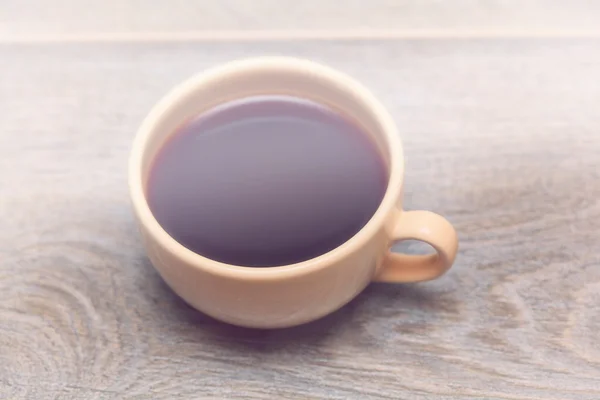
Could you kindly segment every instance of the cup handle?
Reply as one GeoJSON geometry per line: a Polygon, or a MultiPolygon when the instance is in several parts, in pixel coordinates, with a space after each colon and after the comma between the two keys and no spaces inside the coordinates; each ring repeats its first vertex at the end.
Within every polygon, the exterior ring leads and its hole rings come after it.
{"type": "Polygon", "coordinates": [[[390,252],[386,257],[382,266],[376,274],[373,281],[378,282],[390,282],[395,283],[424,281],[436,278],[443,274],[450,268],[454,261],[458,247],[458,240],[456,232],[452,225],[444,217],[428,211],[399,211],[394,218],[396,219],[392,234],[392,240],[396,242],[406,240],[419,240],[431,245],[437,252],[429,255],[409,255],[390,252]]]}

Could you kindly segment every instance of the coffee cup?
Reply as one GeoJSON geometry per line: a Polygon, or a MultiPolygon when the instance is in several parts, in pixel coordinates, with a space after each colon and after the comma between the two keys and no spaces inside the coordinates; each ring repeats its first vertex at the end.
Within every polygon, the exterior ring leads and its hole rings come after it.
{"type": "Polygon", "coordinates": [[[129,163],[129,186],[134,211],[149,259],[166,283],[191,306],[216,319],[235,325],[257,328],[279,328],[297,325],[318,319],[344,306],[372,282],[414,282],[434,279],[445,273],[453,264],[458,246],[457,234],[447,219],[428,211],[404,211],[402,205],[404,162],[402,145],[396,126],[388,112],[369,90],[352,78],[331,68],[311,61],[286,57],[262,57],[230,62],[203,72],[177,86],[153,108],[143,122],[134,140],[129,163]],[[184,122],[197,115],[227,102],[255,95],[291,95],[332,106],[359,121],[382,154],[388,173],[387,189],[379,206],[368,222],[353,236],[341,245],[319,256],[293,264],[263,268],[253,268],[216,261],[190,250],[173,238],[157,221],[148,203],[147,186],[152,161],[166,141],[184,122]],[[436,252],[428,255],[397,254],[390,251],[391,245],[404,240],[418,240],[430,245],[436,252]]]}

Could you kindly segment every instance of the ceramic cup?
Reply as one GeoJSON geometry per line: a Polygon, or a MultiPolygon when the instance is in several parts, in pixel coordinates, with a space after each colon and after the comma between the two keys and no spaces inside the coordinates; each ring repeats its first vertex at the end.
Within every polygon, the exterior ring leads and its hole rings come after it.
{"type": "Polygon", "coordinates": [[[389,113],[365,87],[343,73],[311,61],[282,57],[268,57],[236,61],[206,71],[177,86],[153,108],[140,127],[134,142],[129,165],[129,181],[131,198],[149,259],[169,286],[190,305],[214,318],[236,325],[260,328],[274,328],[294,326],[320,318],[338,309],[355,297],[371,282],[413,282],[434,279],[448,270],[455,259],[458,243],[455,231],[448,221],[439,215],[425,211],[402,211],[403,163],[402,145],[395,125],[389,113]],[[388,187],[380,206],[367,224],[345,243],[329,252],[312,259],[291,265],[266,268],[254,268],[224,264],[194,253],[169,236],[153,216],[146,199],[146,189],[151,162],[164,142],[186,120],[225,102],[249,96],[270,94],[296,96],[331,106],[351,116],[360,123],[378,147],[389,170],[388,187]],[[408,239],[423,241],[432,246],[436,253],[428,255],[402,255],[389,252],[392,243],[408,239]]]}

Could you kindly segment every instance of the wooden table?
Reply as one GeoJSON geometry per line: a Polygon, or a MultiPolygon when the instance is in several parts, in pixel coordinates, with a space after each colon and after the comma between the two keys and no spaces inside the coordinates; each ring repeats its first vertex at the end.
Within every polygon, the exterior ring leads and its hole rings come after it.
{"type": "Polygon", "coordinates": [[[520,10],[516,1],[476,6],[457,0],[455,8],[429,1],[418,7],[411,1],[354,3],[338,12],[333,0],[303,4],[230,1],[163,2],[143,7],[133,0],[90,3],[67,0],[52,2],[7,0],[0,7],[0,399],[184,399],[234,398],[257,399],[427,399],[596,400],[600,398],[600,79],[600,7],[588,2],[531,2],[520,10]],[[461,249],[453,270],[438,281],[409,285],[374,284],[345,308],[317,322],[289,330],[259,331],[232,327],[212,320],[187,306],[168,289],[146,259],[133,221],[126,184],[126,161],[134,133],[147,111],[171,86],[198,71],[224,61],[259,54],[289,54],[314,59],[344,70],[371,87],[393,114],[399,126],[406,150],[406,208],[434,210],[448,217],[460,233],[461,249]]]}

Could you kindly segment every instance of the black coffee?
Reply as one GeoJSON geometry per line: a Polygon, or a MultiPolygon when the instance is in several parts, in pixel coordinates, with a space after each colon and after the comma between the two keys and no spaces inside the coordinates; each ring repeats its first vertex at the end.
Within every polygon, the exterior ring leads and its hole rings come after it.
{"type": "Polygon", "coordinates": [[[152,166],[147,189],[150,208],[161,226],[175,239],[189,249],[208,258],[230,264],[255,267],[279,266],[303,261],[323,254],[346,242],[366,224],[378,207],[386,191],[388,176],[386,166],[376,147],[357,123],[333,110],[312,102],[291,97],[267,96],[249,98],[228,103],[201,115],[180,128],[160,150],[152,166]]]}

